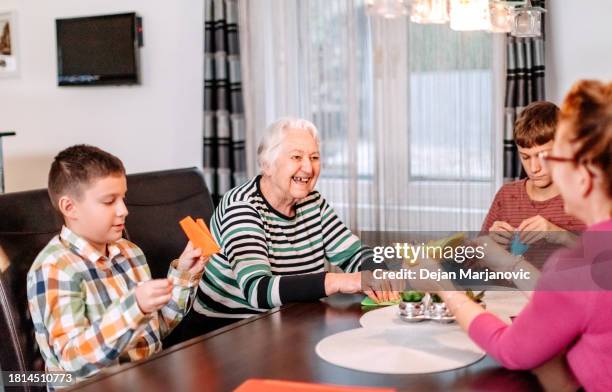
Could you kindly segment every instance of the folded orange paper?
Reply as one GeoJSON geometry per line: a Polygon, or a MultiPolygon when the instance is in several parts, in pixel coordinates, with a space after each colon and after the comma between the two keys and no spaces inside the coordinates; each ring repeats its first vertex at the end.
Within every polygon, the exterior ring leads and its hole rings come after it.
{"type": "Polygon", "coordinates": [[[350,392],[394,392],[397,390],[390,388],[354,387],[355,386],[343,386],[324,384],[318,384],[299,382],[294,382],[277,380],[257,379],[249,379],[239,386],[234,392],[350,392]]]}
{"type": "Polygon", "coordinates": [[[219,252],[221,250],[215,241],[206,225],[202,219],[197,219],[197,224],[191,216],[187,216],[179,222],[181,227],[190,241],[192,242],[194,247],[202,249],[202,255],[206,257],[219,252]]]}
{"type": "Polygon", "coordinates": [[[202,218],[198,218],[197,217],[196,222],[208,237],[212,239],[213,237],[211,233],[205,223],[202,218]]]}

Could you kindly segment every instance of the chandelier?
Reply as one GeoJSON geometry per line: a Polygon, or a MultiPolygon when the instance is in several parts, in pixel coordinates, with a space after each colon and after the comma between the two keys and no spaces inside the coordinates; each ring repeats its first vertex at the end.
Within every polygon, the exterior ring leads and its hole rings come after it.
{"type": "Polygon", "coordinates": [[[547,11],[543,8],[531,6],[531,0],[365,0],[367,13],[373,16],[382,16],[386,18],[396,18],[410,15],[410,20],[415,23],[426,24],[440,24],[449,23],[451,29],[458,31],[486,31],[494,33],[509,33],[514,36],[521,37],[536,37],[541,35],[542,27],[542,14],[547,11]]]}

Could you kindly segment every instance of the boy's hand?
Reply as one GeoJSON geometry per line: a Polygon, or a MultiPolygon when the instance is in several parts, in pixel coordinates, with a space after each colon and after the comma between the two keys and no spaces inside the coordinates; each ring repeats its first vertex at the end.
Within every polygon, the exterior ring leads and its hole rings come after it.
{"type": "Polygon", "coordinates": [[[495,221],[489,229],[489,235],[492,240],[499,244],[503,246],[508,246],[510,243],[515,232],[515,228],[508,223],[504,221],[495,221]]]}
{"type": "Polygon", "coordinates": [[[202,250],[198,248],[194,248],[192,243],[190,240],[180,257],[177,263],[177,269],[182,271],[186,271],[192,274],[197,274],[203,271],[205,265],[209,259],[208,257],[201,257],[202,250]]]}
{"type": "Polygon", "coordinates": [[[541,239],[545,238],[551,242],[560,242],[556,237],[563,238],[556,233],[563,231],[563,229],[555,225],[540,215],[537,215],[524,220],[517,229],[520,233],[520,238],[523,243],[530,244],[537,242],[541,239]]]}
{"type": "Polygon", "coordinates": [[[168,279],[156,279],[141,283],[136,289],[135,291],[137,303],[143,313],[150,313],[159,310],[169,302],[171,298],[172,284],[168,279]]]}

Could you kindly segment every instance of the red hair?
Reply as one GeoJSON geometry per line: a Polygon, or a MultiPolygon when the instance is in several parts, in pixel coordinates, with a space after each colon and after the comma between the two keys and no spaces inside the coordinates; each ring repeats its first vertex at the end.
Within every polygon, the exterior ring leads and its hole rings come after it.
{"type": "Polygon", "coordinates": [[[560,110],[559,121],[568,123],[573,133],[572,142],[577,143],[578,149],[575,155],[576,161],[580,163],[588,163],[597,167],[603,171],[608,196],[612,197],[612,83],[604,83],[593,80],[582,80],[575,83],[565,98],[560,110]]]}

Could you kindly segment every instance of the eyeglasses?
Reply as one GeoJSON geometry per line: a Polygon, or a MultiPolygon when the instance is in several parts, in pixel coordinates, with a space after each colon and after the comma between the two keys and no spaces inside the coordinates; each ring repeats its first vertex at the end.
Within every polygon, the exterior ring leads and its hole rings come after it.
{"type": "Polygon", "coordinates": [[[550,171],[551,162],[570,162],[575,165],[582,164],[590,176],[596,177],[595,173],[589,166],[588,162],[582,161],[577,160],[575,157],[571,158],[565,157],[561,157],[550,155],[549,151],[543,151],[538,153],[538,157],[542,165],[546,170],[550,171]]]}
{"type": "Polygon", "coordinates": [[[538,157],[543,166],[548,170],[551,166],[551,162],[571,162],[575,164],[578,162],[575,158],[561,157],[551,155],[549,151],[543,151],[539,153],[538,152],[538,157]]]}

